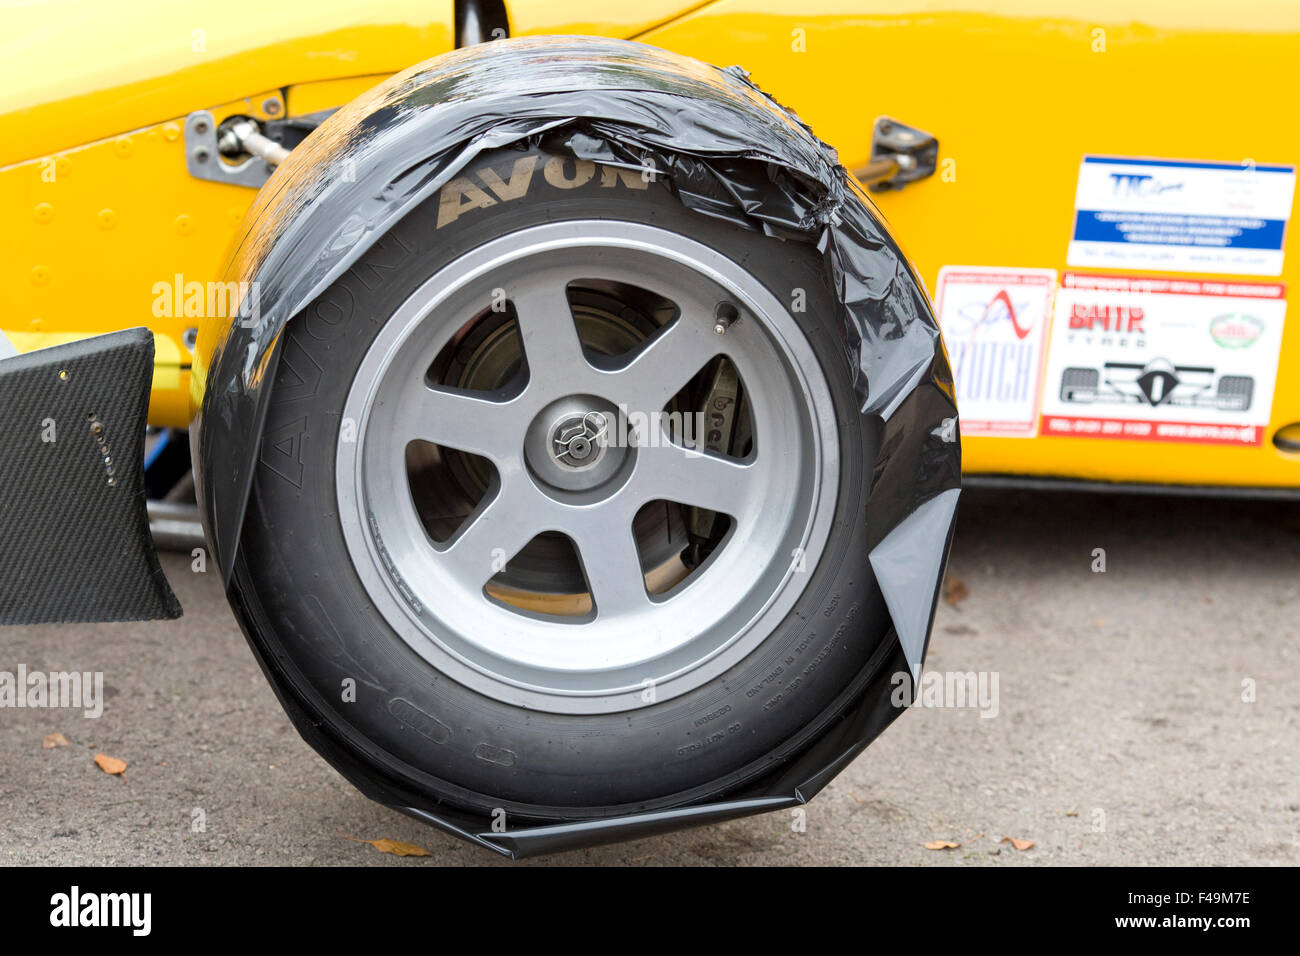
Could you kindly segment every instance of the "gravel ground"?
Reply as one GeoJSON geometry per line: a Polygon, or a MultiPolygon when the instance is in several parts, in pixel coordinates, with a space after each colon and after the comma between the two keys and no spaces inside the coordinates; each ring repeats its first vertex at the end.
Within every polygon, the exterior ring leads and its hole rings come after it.
{"type": "MultiPolygon", "coordinates": [[[[997,674],[997,709],[914,707],[807,807],[804,832],[795,832],[788,811],[548,859],[571,864],[878,864],[931,865],[1300,864],[1300,504],[968,491],[948,575],[953,600],[940,605],[927,670],[997,674]],[[1000,841],[1004,835],[1034,842],[1026,851],[1000,841]],[[1097,547],[1105,550],[1105,573],[1092,571],[1097,547]],[[932,840],[961,844],[951,849],[926,849],[932,840]]],[[[188,559],[169,554],[163,564],[187,612],[182,622],[0,629],[0,670],[103,670],[107,686],[104,716],[90,720],[71,710],[0,709],[0,862],[19,864],[336,864],[365,865],[498,864],[504,862],[364,799],[303,743],[282,713],[238,631],[213,573],[192,574],[188,559]],[[430,850],[431,858],[394,858],[344,836],[414,842],[430,850]],[[127,761],[123,777],[108,776],[91,762],[99,751],[127,761]],[[44,735],[63,732],[70,745],[43,750],[44,735]],[[198,810],[206,829],[193,832],[198,810]]]]}

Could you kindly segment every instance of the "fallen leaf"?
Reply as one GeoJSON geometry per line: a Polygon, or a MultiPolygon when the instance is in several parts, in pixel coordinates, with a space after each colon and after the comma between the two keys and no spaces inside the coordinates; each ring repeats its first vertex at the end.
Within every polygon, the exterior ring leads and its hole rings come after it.
{"type": "Polygon", "coordinates": [[[375,840],[365,840],[340,833],[344,838],[357,842],[370,844],[382,852],[401,857],[414,856],[420,857],[433,855],[423,848],[413,844],[383,838],[375,840]]]}
{"type": "Polygon", "coordinates": [[[423,848],[412,844],[385,839],[379,839],[371,841],[366,841],[382,852],[398,856],[431,856],[430,852],[423,848]]]}
{"type": "Polygon", "coordinates": [[[969,590],[962,579],[953,576],[949,576],[944,580],[943,591],[944,600],[950,605],[955,607],[969,595],[969,590]]]}
{"type": "Polygon", "coordinates": [[[929,842],[924,845],[926,849],[933,850],[955,849],[961,847],[960,843],[949,841],[938,840],[929,842]]]}
{"type": "Polygon", "coordinates": [[[119,775],[123,773],[127,766],[125,761],[99,753],[94,758],[94,762],[106,773],[113,775],[119,775]]]}
{"type": "Polygon", "coordinates": [[[69,740],[61,733],[55,732],[44,736],[42,743],[42,749],[50,749],[69,745],[69,740]]]}
{"type": "Polygon", "coordinates": [[[1003,843],[1011,843],[1016,850],[1021,851],[1025,851],[1031,848],[1036,844],[1032,841],[1018,838],[1013,838],[1005,835],[1000,842],[1003,843]]]}

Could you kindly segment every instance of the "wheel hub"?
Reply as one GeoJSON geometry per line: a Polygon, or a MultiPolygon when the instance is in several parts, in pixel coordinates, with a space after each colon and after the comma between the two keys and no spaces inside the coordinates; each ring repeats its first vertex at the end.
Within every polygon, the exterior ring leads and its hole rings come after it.
{"type": "Polygon", "coordinates": [[[544,488],[567,492],[589,492],[611,483],[630,466],[633,450],[618,442],[616,434],[617,410],[611,403],[591,395],[571,395],[549,404],[533,420],[524,438],[524,455],[532,474],[543,483],[544,488]]]}

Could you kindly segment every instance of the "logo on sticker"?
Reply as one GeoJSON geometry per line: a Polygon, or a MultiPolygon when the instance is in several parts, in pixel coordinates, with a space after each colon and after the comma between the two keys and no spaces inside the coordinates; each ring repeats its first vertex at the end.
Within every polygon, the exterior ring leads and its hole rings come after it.
{"type": "Polygon", "coordinates": [[[1174,364],[1161,357],[1145,363],[1107,362],[1100,368],[1066,368],[1062,374],[1061,401],[1068,403],[1099,404],[1141,404],[1152,407],[1164,405],[1223,411],[1245,411],[1250,409],[1254,381],[1248,376],[1217,376],[1214,367],[1174,364]]]}
{"type": "MultiPolygon", "coordinates": [[[[1004,321],[1008,323],[1017,340],[1024,340],[1032,329],[1032,323],[1023,324],[1016,306],[1012,301],[1007,289],[1003,288],[998,290],[987,303],[981,304],[980,300],[969,302],[958,309],[958,316],[967,323],[968,335],[972,340],[982,328],[988,328],[1004,321]]],[[[1027,309],[1028,303],[1022,300],[1018,311],[1023,312],[1027,309]]]]}
{"type": "Polygon", "coordinates": [[[940,323],[952,365],[963,431],[968,434],[1029,435],[1035,431],[1043,342],[1055,277],[1053,270],[1019,270],[988,267],[945,267],[940,276],[938,303],[940,323]]]}
{"type": "Polygon", "coordinates": [[[1232,349],[1246,348],[1258,340],[1264,331],[1265,325],[1259,318],[1243,313],[1230,313],[1212,318],[1209,328],[1210,335],[1219,346],[1232,349]]]}
{"type": "Polygon", "coordinates": [[[1161,195],[1168,192],[1182,189],[1184,183],[1162,181],[1151,175],[1119,173],[1111,173],[1110,177],[1114,185],[1114,194],[1118,195],[1147,197],[1161,195]]]}

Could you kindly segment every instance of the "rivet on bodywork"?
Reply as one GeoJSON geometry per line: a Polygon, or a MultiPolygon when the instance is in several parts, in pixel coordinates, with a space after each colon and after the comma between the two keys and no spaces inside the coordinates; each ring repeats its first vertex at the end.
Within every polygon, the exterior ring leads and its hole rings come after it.
{"type": "Polygon", "coordinates": [[[34,217],[37,223],[46,224],[53,218],[53,206],[49,203],[43,202],[36,205],[34,209],[34,217]]]}
{"type": "Polygon", "coordinates": [[[279,100],[273,97],[265,100],[262,106],[263,111],[269,116],[275,116],[280,113],[281,107],[279,100]]]}
{"type": "Polygon", "coordinates": [[[97,215],[97,219],[99,224],[102,229],[109,230],[115,226],[116,220],[116,214],[114,210],[110,208],[104,208],[97,215]]]}
{"type": "Polygon", "coordinates": [[[167,123],[162,126],[162,134],[165,140],[169,142],[177,140],[180,135],[180,128],[178,124],[174,123],[167,123]]]}
{"type": "Polygon", "coordinates": [[[194,226],[192,217],[187,214],[181,214],[175,218],[174,224],[177,234],[184,236],[189,235],[193,232],[194,226]]]}
{"type": "Polygon", "coordinates": [[[36,265],[31,268],[30,276],[31,282],[35,285],[44,285],[49,281],[50,275],[50,270],[47,266],[41,265],[36,265]]]}
{"type": "Polygon", "coordinates": [[[116,151],[119,156],[125,158],[130,156],[132,151],[132,144],[130,138],[124,136],[116,140],[115,147],[116,151]]]}

